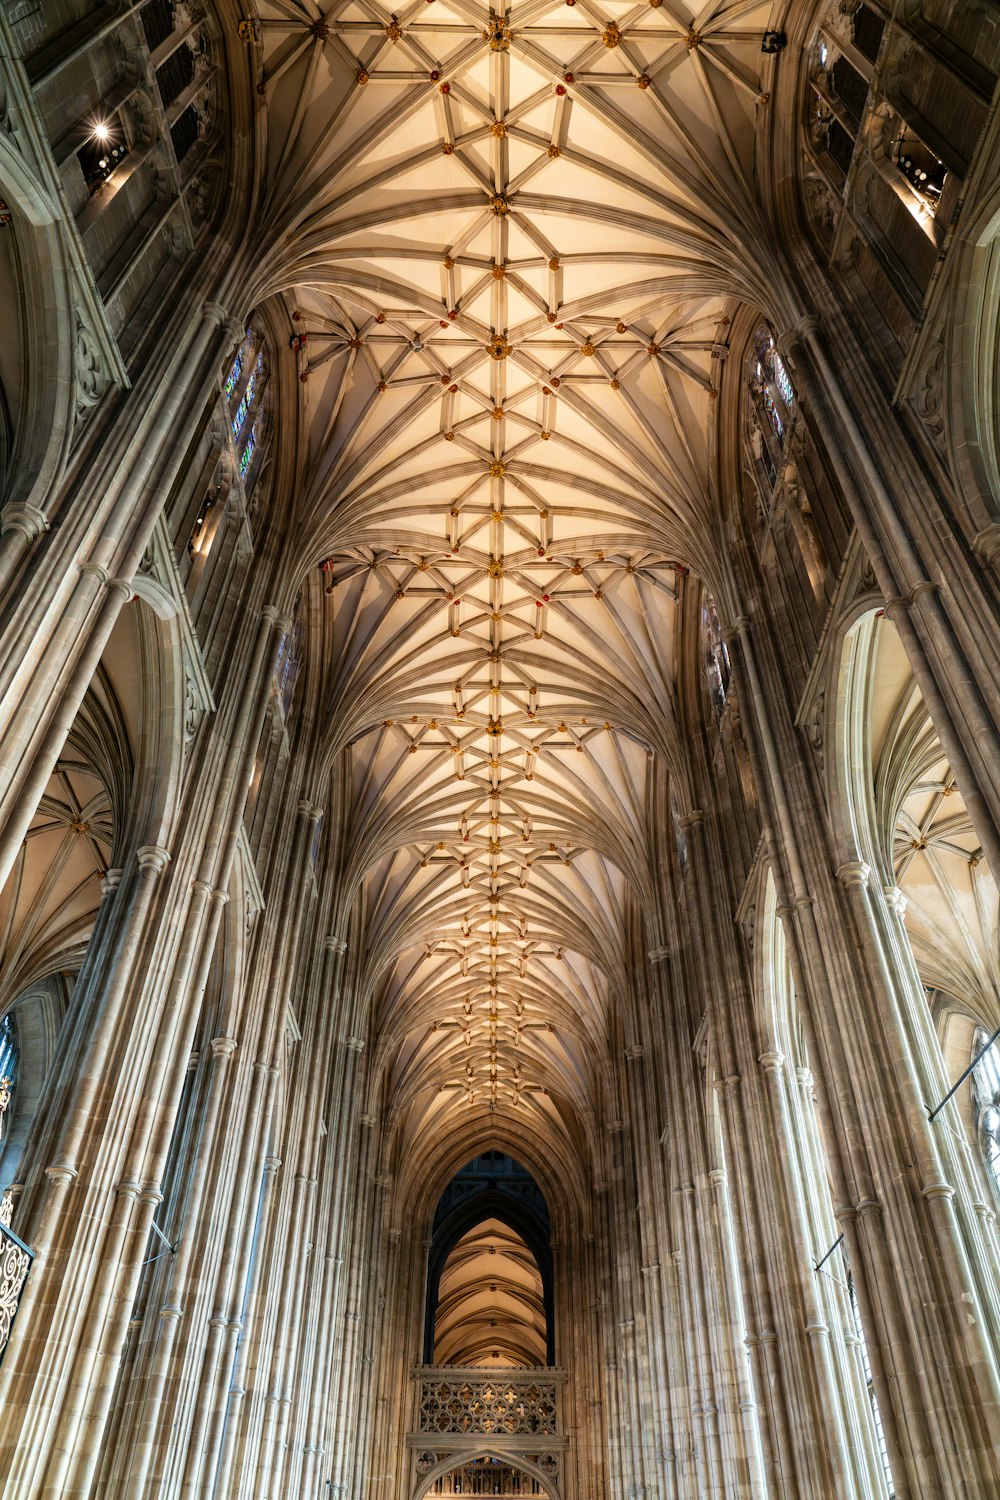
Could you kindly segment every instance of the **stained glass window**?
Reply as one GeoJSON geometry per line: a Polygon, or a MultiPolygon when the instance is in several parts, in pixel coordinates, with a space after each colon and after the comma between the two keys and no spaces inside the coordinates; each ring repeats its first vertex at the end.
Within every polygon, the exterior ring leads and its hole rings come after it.
{"type": "Polygon", "coordinates": [[[780,441],[784,440],[784,426],[771,393],[765,385],[762,391],[762,401],[773,430],[780,441]]]}
{"type": "Polygon", "coordinates": [[[752,421],[751,436],[755,455],[765,468],[771,487],[775,483],[778,460],[786,439],[786,419],[795,406],[796,398],[794,387],[787,369],[776,348],[773,336],[767,326],[762,323],[754,334],[753,355],[749,366],[748,383],[752,421]]]}
{"type": "Polygon", "coordinates": [[[249,378],[242,398],[232,419],[232,429],[234,436],[238,436],[242,428],[248,412],[252,404],[257,377],[256,367],[249,378]]]}
{"type": "Polygon", "coordinates": [[[235,458],[245,494],[248,499],[259,466],[258,460],[267,429],[266,405],[269,389],[267,351],[259,330],[251,324],[231,366],[223,389],[229,404],[230,429],[234,440],[235,458]]]}
{"type": "Polygon", "coordinates": [[[231,397],[236,388],[242,373],[243,366],[241,354],[238,352],[235,358],[224,387],[226,398],[231,397]]]}
{"type": "Polygon", "coordinates": [[[787,410],[791,411],[795,402],[795,394],[793,386],[783,361],[775,348],[772,352],[772,366],[775,382],[787,410]]]}

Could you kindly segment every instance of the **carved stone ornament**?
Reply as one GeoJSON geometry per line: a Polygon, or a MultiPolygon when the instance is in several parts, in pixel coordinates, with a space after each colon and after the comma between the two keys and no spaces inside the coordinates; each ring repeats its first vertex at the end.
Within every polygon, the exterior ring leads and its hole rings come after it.
{"type": "Polygon", "coordinates": [[[77,419],[82,421],[99,402],[107,388],[108,378],[96,337],[82,317],[78,307],[77,312],[77,330],[75,354],[76,398],[77,419]]]}
{"type": "Polygon", "coordinates": [[[185,674],[185,701],[184,724],[184,738],[186,746],[190,745],[194,739],[203,717],[204,709],[196,682],[192,674],[188,670],[185,674]]]}
{"type": "Polygon", "coordinates": [[[807,723],[807,731],[809,742],[822,765],[824,755],[825,731],[825,690],[821,690],[817,695],[807,723]]]}
{"type": "Polygon", "coordinates": [[[858,580],[858,595],[864,595],[877,590],[877,581],[874,567],[870,559],[865,556],[858,580]]]}
{"type": "Polygon", "coordinates": [[[915,410],[936,445],[941,445],[945,428],[944,410],[945,352],[943,341],[938,339],[930,345],[919,373],[917,385],[913,398],[915,410]]]}
{"type": "Polygon", "coordinates": [[[805,187],[807,205],[811,219],[817,231],[826,242],[832,238],[836,224],[838,202],[826,181],[818,176],[811,176],[807,181],[805,187]]]}

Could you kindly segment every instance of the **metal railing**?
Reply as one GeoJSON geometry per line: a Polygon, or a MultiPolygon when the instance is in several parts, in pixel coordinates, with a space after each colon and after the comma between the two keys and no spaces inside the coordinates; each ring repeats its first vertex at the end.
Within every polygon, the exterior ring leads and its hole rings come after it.
{"type": "Polygon", "coordinates": [[[0,1224],[0,1361],[2,1359],[7,1346],[33,1258],[32,1253],[7,1225],[0,1224]]]}

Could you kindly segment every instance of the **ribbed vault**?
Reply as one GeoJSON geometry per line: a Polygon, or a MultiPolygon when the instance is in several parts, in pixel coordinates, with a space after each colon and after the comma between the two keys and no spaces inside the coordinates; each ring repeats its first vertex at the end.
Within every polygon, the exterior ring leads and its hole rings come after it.
{"type": "Polygon", "coordinates": [[[595,1121],[619,1118],[608,1057],[625,1043],[655,902],[649,841],[654,757],[679,775],[674,703],[675,615],[688,568],[704,571],[715,536],[710,456],[718,377],[732,311],[742,298],[762,304],[767,282],[752,175],[755,112],[767,101],[761,40],[772,7],[756,0],[530,3],[492,10],[480,0],[419,0],[392,11],[373,0],[319,7],[306,0],[263,0],[252,53],[267,107],[268,159],[257,295],[282,297],[302,383],[297,535],[327,584],[324,772],[336,772],[349,827],[342,845],[344,908],[363,909],[365,966],[361,987],[375,1045],[372,1105],[387,1117],[386,1151],[403,1156],[429,1132],[458,1129],[469,1111],[520,1111],[538,1137],[594,1163],[595,1121]]]}

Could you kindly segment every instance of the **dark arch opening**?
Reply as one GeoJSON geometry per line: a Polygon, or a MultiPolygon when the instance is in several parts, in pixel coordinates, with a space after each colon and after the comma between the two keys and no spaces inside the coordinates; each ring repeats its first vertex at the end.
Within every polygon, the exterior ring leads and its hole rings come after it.
{"type": "Polygon", "coordinates": [[[529,1172],[504,1152],[488,1151],[473,1159],[453,1177],[440,1198],[434,1218],[428,1266],[423,1358],[428,1366],[435,1361],[435,1333],[442,1276],[449,1257],[461,1239],[485,1220],[498,1220],[520,1238],[532,1255],[541,1277],[545,1333],[546,1365],[555,1366],[553,1270],[548,1209],[542,1193],[529,1172]]]}

